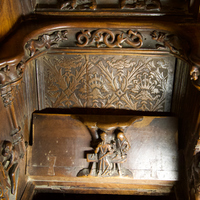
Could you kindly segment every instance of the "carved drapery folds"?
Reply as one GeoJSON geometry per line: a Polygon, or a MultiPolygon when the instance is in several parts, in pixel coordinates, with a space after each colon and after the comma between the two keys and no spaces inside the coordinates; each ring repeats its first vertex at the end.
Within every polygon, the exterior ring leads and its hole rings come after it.
{"type": "Polygon", "coordinates": [[[121,31],[114,32],[108,29],[100,29],[94,32],[91,32],[87,30],[85,31],[82,30],[81,33],[78,34],[77,39],[78,41],[77,46],[82,47],[90,46],[95,44],[97,48],[102,47],[107,47],[111,48],[118,47],[122,48],[122,44],[125,43],[134,48],[139,48],[142,46],[143,42],[142,36],[139,32],[130,30],[126,33],[121,31]]]}
{"type": "MultiPolygon", "coordinates": [[[[112,132],[113,136],[109,138],[107,133],[105,132],[107,131],[101,131],[101,133],[99,133],[101,140],[96,147],[93,154],[87,154],[87,162],[91,163],[92,165],[90,169],[84,169],[79,172],[77,176],[88,176],[88,177],[92,176],[105,177],[116,177],[121,176],[128,177],[132,177],[132,172],[129,170],[121,167],[122,163],[126,162],[127,158],[127,153],[131,146],[130,145],[122,129],[117,128],[112,132]]],[[[98,128],[96,131],[99,132],[98,128]]],[[[98,133],[95,134],[98,135],[98,133]]]]}

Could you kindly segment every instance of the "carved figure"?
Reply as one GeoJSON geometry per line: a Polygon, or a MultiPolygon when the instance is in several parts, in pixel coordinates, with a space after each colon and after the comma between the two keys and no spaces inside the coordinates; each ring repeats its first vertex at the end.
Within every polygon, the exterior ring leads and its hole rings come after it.
{"type": "Polygon", "coordinates": [[[4,168],[1,162],[0,163],[0,199],[3,200],[7,200],[9,199],[8,192],[8,188],[11,188],[10,184],[8,182],[8,177],[7,177],[5,172],[4,169],[4,168]]]}
{"type": "Polygon", "coordinates": [[[10,141],[4,141],[3,146],[2,154],[4,158],[4,159],[3,163],[2,163],[5,170],[9,175],[11,183],[11,193],[14,194],[16,189],[16,172],[18,168],[18,165],[19,157],[17,152],[10,141]]]}
{"type": "Polygon", "coordinates": [[[132,4],[126,3],[126,0],[121,0],[121,1],[120,5],[121,9],[125,9],[140,10],[148,10],[146,11],[156,10],[160,11],[161,9],[161,5],[160,0],[145,0],[143,1],[135,0],[132,4]]]}
{"type": "Polygon", "coordinates": [[[66,0],[62,3],[61,4],[61,9],[66,10],[71,10],[78,9],[82,10],[89,9],[96,10],[97,4],[96,5],[96,0],[80,0],[82,1],[78,0],[80,1],[76,0],[66,0]]]}
{"type": "Polygon", "coordinates": [[[164,43],[162,45],[160,44],[156,44],[156,48],[159,49],[164,50],[169,49],[172,53],[176,54],[180,54],[182,50],[182,47],[179,41],[179,38],[177,36],[173,35],[169,35],[165,33],[160,32],[158,33],[157,31],[153,31],[151,35],[153,40],[155,40],[160,43],[164,43]]]}
{"type": "Polygon", "coordinates": [[[114,152],[115,156],[112,160],[112,163],[116,163],[118,168],[118,171],[120,176],[122,175],[121,168],[121,163],[125,162],[127,158],[127,156],[126,152],[130,149],[130,145],[123,132],[121,131],[117,134],[116,147],[116,151],[114,152]]]}
{"type": "Polygon", "coordinates": [[[106,138],[107,138],[107,134],[104,132],[100,134],[101,139],[102,141],[100,142],[95,150],[95,154],[98,154],[98,175],[105,175],[109,173],[111,165],[110,160],[110,156],[112,153],[112,149],[111,144],[107,143],[106,138]]]}
{"type": "MultiPolygon", "coordinates": [[[[108,137],[108,135],[106,132],[102,132],[100,135],[101,140],[95,149],[94,154],[87,154],[87,161],[91,163],[92,163],[91,168],[89,169],[84,169],[79,172],[77,176],[97,176],[106,177],[121,176],[125,176],[132,177],[132,172],[131,172],[127,169],[123,168],[122,170],[121,165],[121,164],[127,160],[127,152],[130,148],[130,145],[128,141],[123,132],[123,131],[117,129],[118,131],[117,135],[113,138],[113,136],[108,137]]],[[[113,133],[117,132],[115,130],[113,133]]]]}
{"type": "Polygon", "coordinates": [[[199,76],[200,76],[200,72],[199,67],[195,66],[193,66],[190,71],[191,80],[195,80],[194,81],[198,80],[199,76]]]}
{"type": "Polygon", "coordinates": [[[47,49],[51,48],[53,46],[58,46],[58,43],[64,40],[67,40],[66,34],[67,36],[67,31],[57,31],[51,34],[45,34],[38,37],[38,39],[33,39],[28,42],[27,43],[25,47],[27,49],[30,51],[30,56],[34,56],[38,50],[43,48],[45,47],[47,49]]]}

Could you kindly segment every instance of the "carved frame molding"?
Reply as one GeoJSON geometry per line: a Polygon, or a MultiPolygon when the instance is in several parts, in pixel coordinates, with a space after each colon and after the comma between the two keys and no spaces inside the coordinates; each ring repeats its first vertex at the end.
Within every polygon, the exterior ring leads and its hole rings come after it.
{"type": "Polygon", "coordinates": [[[101,49],[106,53],[113,52],[127,52],[131,54],[154,54],[158,55],[163,54],[169,54],[183,60],[189,64],[191,68],[190,73],[191,78],[196,88],[200,90],[200,59],[195,55],[189,52],[192,50],[189,44],[190,38],[181,37],[168,30],[163,30],[156,27],[146,28],[140,28],[127,25],[127,28],[117,28],[115,27],[105,28],[101,25],[102,28],[85,28],[81,28],[77,31],[80,24],[76,23],[73,26],[59,25],[47,27],[30,33],[25,39],[23,37],[23,49],[25,50],[14,58],[0,61],[0,88],[2,97],[4,100],[4,87],[17,81],[23,76],[23,72],[28,62],[42,54],[50,51],[57,52],[94,52],[102,52],[101,49]]]}

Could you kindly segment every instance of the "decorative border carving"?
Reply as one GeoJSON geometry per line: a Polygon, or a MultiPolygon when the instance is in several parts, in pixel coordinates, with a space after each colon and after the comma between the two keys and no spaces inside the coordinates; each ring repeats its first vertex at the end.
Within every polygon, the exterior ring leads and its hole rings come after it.
{"type": "MultiPolygon", "coordinates": [[[[113,3],[113,8],[110,8],[110,5],[105,3],[104,3],[103,7],[99,5],[98,7],[98,4],[96,0],[65,0],[60,3],[59,2],[56,4],[52,4],[51,7],[51,9],[53,5],[53,9],[57,9],[71,11],[75,11],[84,10],[91,11],[96,10],[101,11],[107,9],[111,9],[117,11],[119,11],[123,9],[125,10],[129,10],[133,11],[137,10],[148,11],[160,11],[161,9],[161,4],[160,0],[153,0],[141,1],[133,0],[135,1],[124,0],[120,0],[114,4],[113,3]]],[[[42,4],[42,8],[47,9],[49,8],[48,5],[42,4]]],[[[40,5],[38,5],[38,8],[40,8],[40,5]]]]}
{"type": "MultiPolygon", "coordinates": [[[[126,47],[139,48],[143,50],[154,50],[153,43],[150,42],[150,46],[145,42],[147,35],[142,36],[141,32],[131,30],[124,32],[121,30],[116,29],[112,31],[108,29],[99,29],[97,30],[83,30],[77,34],[77,41],[74,41],[74,43],[65,43],[63,47],[72,47],[76,46],[81,47],[98,47],[96,48],[104,47],[113,48],[120,47],[118,48],[126,47]]],[[[26,53],[22,59],[19,63],[14,62],[11,64],[9,63],[0,69],[0,87],[16,81],[22,76],[24,68],[24,64],[32,57],[36,56],[37,54],[52,48],[55,47],[59,47],[61,42],[68,40],[67,35],[69,31],[61,29],[50,33],[46,33],[42,35],[39,35],[37,39],[32,39],[27,42],[25,46],[26,53]]],[[[176,36],[170,33],[165,33],[158,30],[155,30],[150,34],[153,40],[157,42],[155,45],[156,49],[168,51],[173,54],[177,57],[182,59],[189,63],[191,67],[191,71],[190,74],[192,79],[195,86],[200,90],[200,81],[199,76],[200,72],[199,68],[198,61],[192,61],[188,55],[189,46],[185,40],[181,40],[176,36]]],[[[74,35],[69,34],[69,38],[74,38],[74,35]]],[[[70,32],[74,34],[74,30],[71,27],[70,32]]],[[[146,30],[150,32],[152,30],[146,30]]]]}
{"type": "Polygon", "coordinates": [[[29,55],[32,57],[33,56],[38,52],[40,52],[43,48],[48,49],[50,49],[52,47],[57,47],[59,43],[63,41],[68,39],[67,37],[67,33],[69,33],[65,30],[61,31],[55,31],[54,33],[50,34],[44,34],[39,36],[38,39],[33,39],[27,42],[27,45],[26,43],[25,48],[29,51],[29,55]]]}
{"type": "Polygon", "coordinates": [[[129,45],[134,48],[140,48],[143,44],[143,40],[142,36],[139,32],[130,30],[126,33],[121,31],[114,32],[108,29],[100,29],[92,33],[92,32],[85,30],[87,31],[82,30],[81,33],[78,34],[77,39],[78,41],[77,46],[80,47],[84,47],[88,46],[93,45],[95,44],[97,48],[102,47],[107,47],[112,48],[117,47],[122,48],[122,44],[125,43],[129,45]]]}
{"type": "Polygon", "coordinates": [[[179,38],[176,36],[172,34],[168,34],[163,32],[158,32],[154,30],[151,34],[153,40],[157,41],[158,43],[157,45],[156,43],[156,48],[162,50],[168,50],[172,53],[175,54],[182,56],[183,52],[183,48],[179,38]]]}

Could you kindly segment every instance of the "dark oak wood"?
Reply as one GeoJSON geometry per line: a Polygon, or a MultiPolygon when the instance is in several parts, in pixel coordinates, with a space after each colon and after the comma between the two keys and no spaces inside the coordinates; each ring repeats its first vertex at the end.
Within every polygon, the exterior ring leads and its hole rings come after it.
{"type": "MultiPolygon", "coordinates": [[[[1,95],[0,108],[1,113],[0,130],[0,145],[1,149],[0,160],[0,185],[1,189],[0,198],[11,199],[31,199],[35,191],[50,191],[72,193],[92,193],[132,195],[165,195],[175,191],[177,199],[186,200],[191,196],[191,200],[199,198],[199,170],[198,166],[199,158],[199,139],[200,77],[200,43],[199,0],[186,2],[169,0],[165,1],[113,1],[109,3],[103,0],[94,1],[56,0],[49,1],[45,0],[20,1],[4,0],[1,4],[1,18],[2,23],[0,33],[1,46],[0,51],[0,91],[1,95]],[[102,114],[97,121],[103,116],[117,115],[120,121],[125,114],[138,116],[176,116],[178,120],[178,147],[173,155],[169,154],[169,159],[175,158],[179,153],[180,161],[179,177],[172,180],[152,180],[150,175],[143,180],[115,179],[107,177],[100,177],[101,183],[96,176],[89,180],[77,176],[77,170],[68,170],[67,175],[55,167],[57,162],[62,162],[62,151],[67,145],[73,158],[77,161],[78,144],[76,150],[70,141],[78,142],[81,137],[75,135],[88,131],[85,125],[76,126],[76,129],[83,127],[76,134],[68,133],[71,138],[64,137],[68,143],[57,148],[52,143],[52,148],[56,150],[56,155],[49,156],[49,167],[38,164],[37,159],[43,163],[47,158],[43,158],[41,154],[46,144],[39,148],[39,141],[60,141],[61,137],[57,131],[43,137],[38,133],[44,128],[31,120],[35,111],[70,114],[102,114]],[[8,148],[7,154],[5,153],[6,143],[8,148]],[[48,168],[48,175],[43,169],[48,168]],[[18,153],[18,158],[12,159],[18,153]],[[32,164],[33,159],[36,165],[32,164]]],[[[148,158],[154,155],[150,150],[156,146],[164,145],[163,141],[168,141],[169,146],[166,150],[173,149],[174,139],[170,143],[167,139],[173,131],[167,131],[171,126],[166,127],[166,134],[159,133],[158,139],[153,130],[157,129],[159,124],[154,124],[150,129],[138,134],[138,139],[147,133],[148,137],[141,139],[141,145],[136,138],[130,142],[128,136],[127,143],[134,143],[133,148],[139,149],[144,147],[144,151],[137,154],[131,150],[126,152],[134,157],[139,155],[144,166],[147,159],[141,158],[149,149],[148,158]]],[[[133,161],[128,160],[120,165],[134,172],[133,161]]],[[[78,171],[84,168],[92,169],[83,157],[85,166],[77,165],[78,171]]],[[[89,142],[84,140],[94,153],[95,147],[101,144],[98,140],[92,147],[89,142]]],[[[57,121],[49,119],[46,126],[51,127],[57,121]]],[[[157,152],[155,159],[160,161],[165,157],[157,152]]],[[[108,164],[118,166],[115,162],[111,160],[108,164]]],[[[96,129],[90,127],[94,136],[96,129]]],[[[63,133],[68,131],[69,123],[63,133]]],[[[53,131],[56,126],[46,130],[53,131]]],[[[61,167],[69,167],[67,163],[61,167]]],[[[120,142],[115,138],[114,143],[120,142]]],[[[153,166],[153,161],[148,166],[153,166]]],[[[127,136],[123,129],[122,133],[127,136]]],[[[92,124],[88,122],[87,127],[92,124]]],[[[95,162],[100,162],[97,158],[95,162]]]]}

